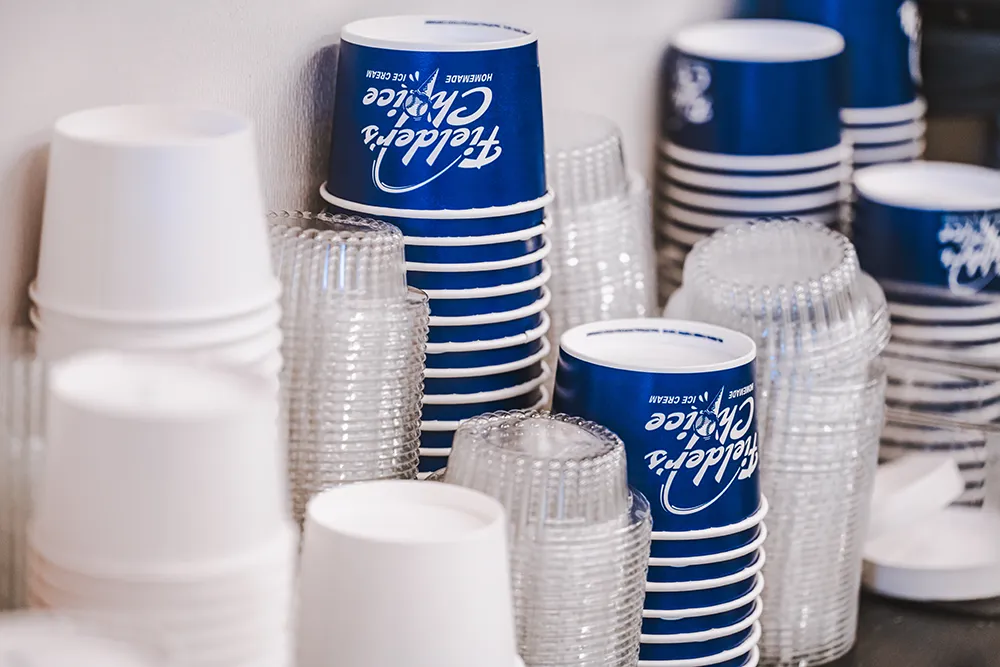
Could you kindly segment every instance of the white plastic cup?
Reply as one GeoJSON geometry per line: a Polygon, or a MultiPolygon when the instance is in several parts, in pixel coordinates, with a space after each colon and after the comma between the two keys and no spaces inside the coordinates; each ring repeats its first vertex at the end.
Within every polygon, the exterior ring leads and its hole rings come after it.
{"type": "Polygon", "coordinates": [[[506,516],[500,503],[484,494],[459,486],[411,481],[381,481],[336,488],[315,497],[308,506],[300,570],[298,667],[405,665],[411,667],[509,667],[517,662],[506,540],[506,516]]]}
{"type": "Polygon", "coordinates": [[[117,321],[158,321],[184,319],[210,319],[260,308],[277,297],[281,286],[273,275],[253,133],[249,120],[226,111],[164,106],[123,106],[92,109],[68,115],[56,121],[50,154],[38,274],[31,295],[39,305],[68,314],[117,321]]]}
{"type": "Polygon", "coordinates": [[[192,576],[217,564],[259,550],[289,530],[286,454],[278,435],[278,403],[273,387],[256,376],[119,353],[94,353],[70,359],[51,369],[47,423],[48,449],[30,539],[33,548],[47,560],[69,569],[100,575],[154,574],[160,576],[192,576]]]}

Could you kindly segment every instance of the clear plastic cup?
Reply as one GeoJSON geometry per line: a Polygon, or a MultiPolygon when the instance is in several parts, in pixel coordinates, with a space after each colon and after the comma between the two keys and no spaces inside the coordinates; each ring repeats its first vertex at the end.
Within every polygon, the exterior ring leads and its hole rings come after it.
{"type": "Polygon", "coordinates": [[[598,115],[578,111],[554,110],[546,114],[546,173],[550,189],[556,194],[550,207],[552,211],[570,210],[616,199],[627,198],[628,178],[620,129],[610,120],[598,115]]]}

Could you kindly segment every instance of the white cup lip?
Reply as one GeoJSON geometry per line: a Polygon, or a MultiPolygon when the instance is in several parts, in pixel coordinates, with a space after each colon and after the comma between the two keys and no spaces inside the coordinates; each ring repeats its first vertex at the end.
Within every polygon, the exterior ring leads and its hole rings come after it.
{"type": "Polygon", "coordinates": [[[425,368],[425,378],[475,378],[499,374],[519,370],[547,358],[551,352],[551,345],[547,338],[543,338],[542,347],[540,351],[521,360],[504,364],[485,367],[459,368],[425,368]]]}
{"type": "Polygon", "coordinates": [[[905,124],[886,127],[862,128],[850,128],[843,131],[846,138],[854,144],[857,151],[859,144],[881,144],[920,139],[926,134],[927,123],[921,119],[905,124]]]}
{"type": "Polygon", "coordinates": [[[494,391],[463,394],[446,394],[424,395],[422,401],[423,405],[470,405],[517,397],[531,392],[550,380],[552,373],[546,361],[541,361],[542,373],[534,379],[516,386],[494,391]]]}
{"type": "MultiPolygon", "coordinates": [[[[662,203],[659,210],[668,220],[701,229],[713,231],[741,221],[751,221],[755,219],[753,215],[739,216],[715,216],[685,209],[669,203],[662,203]]],[[[832,210],[821,215],[809,214],[809,219],[815,219],[825,224],[835,222],[838,218],[840,213],[836,210],[832,210]]]]}
{"type": "Polygon", "coordinates": [[[841,119],[844,124],[850,126],[877,125],[899,123],[922,118],[926,114],[927,108],[926,99],[917,97],[914,101],[900,105],[888,107],[856,108],[847,108],[841,109],[841,119]]]}
{"type": "Polygon", "coordinates": [[[879,165],[860,170],[855,175],[854,184],[861,196],[872,201],[887,205],[919,210],[967,212],[1000,209],[1000,172],[983,167],[958,163],[918,161],[909,163],[879,165]]]}
{"type": "Polygon", "coordinates": [[[77,142],[100,146],[178,148],[214,143],[225,137],[248,134],[253,131],[250,121],[242,115],[220,109],[183,105],[123,104],[84,109],[59,117],[54,126],[54,133],[77,142]]]}
{"type": "Polygon", "coordinates": [[[241,303],[228,304],[221,308],[211,311],[143,312],[132,311],[128,312],[95,310],[75,307],[71,305],[61,304],[56,300],[49,300],[43,295],[39,294],[35,280],[29,286],[29,296],[32,302],[45,309],[58,312],[75,318],[101,320],[108,323],[133,323],[142,324],[190,322],[194,323],[203,321],[234,317],[258,310],[278,300],[282,292],[282,283],[275,278],[270,289],[262,295],[241,303]]]}
{"type": "Polygon", "coordinates": [[[704,194],[689,190],[673,183],[667,183],[662,192],[670,199],[683,204],[714,210],[754,214],[781,213],[815,209],[834,205],[841,201],[846,194],[842,185],[834,184],[822,192],[809,194],[771,197],[735,197],[704,194]]]}
{"type": "Polygon", "coordinates": [[[542,297],[529,306],[509,311],[502,311],[488,314],[450,317],[438,316],[430,316],[430,326],[435,327],[464,326],[470,326],[496,323],[510,321],[537,314],[547,308],[553,296],[547,287],[542,287],[542,297]]]}
{"type": "Polygon", "coordinates": [[[547,215],[540,224],[526,229],[506,233],[482,236],[442,237],[419,237],[403,236],[405,246],[460,247],[490,245],[530,239],[545,233],[551,225],[551,218],[547,215]]]}
{"type": "Polygon", "coordinates": [[[754,607],[746,618],[730,626],[692,633],[656,635],[642,634],[639,641],[644,644],[670,644],[704,642],[722,638],[741,632],[751,627],[760,619],[762,612],[762,605],[760,600],[756,598],[753,602],[754,607]]]}
{"type": "Polygon", "coordinates": [[[759,654],[757,646],[762,634],[761,624],[758,622],[753,625],[753,633],[745,642],[736,648],[707,657],[684,660],[662,661],[649,661],[639,660],[636,667],[708,667],[729,661],[742,655],[748,654],[751,656],[749,664],[742,667],[755,667],[759,654]]]}
{"type": "Polygon", "coordinates": [[[945,321],[958,323],[969,322],[979,320],[1000,319],[1000,303],[985,303],[968,306],[922,306],[895,302],[890,299],[889,304],[889,311],[892,316],[920,321],[941,322],[945,321]]]}
{"type": "Polygon", "coordinates": [[[748,555],[763,546],[768,534],[765,523],[761,523],[759,535],[751,542],[737,549],[710,555],[702,556],[671,558],[649,558],[649,567],[684,567],[719,563],[728,561],[748,555]]]}
{"type": "Polygon", "coordinates": [[[747,156],[705,152],[686,148],[663,139],[660,144],[660,150],[663,154],[680,162],[709,169],[737,171],[793,171],[829,167],[849,160],[853,151],[851,143],[845,141],[836,146],[808,153],[766,156],[747,156]]]}
{"type": "Polygon", "coordinates": [[[845,40],[837,31],[823,26],[794,21],[763,19],[728,19],[700,24],[681,30],[672,41],[672,46],[687,55],[717,60],[753,63],[793,63],[819,60],[836,56],[845,50],[845,40]]]}
{"type": "Polygon", "coordinates": [[[755,577],[755,584],[752,591],[736,600],[721,604],[708,607],[677,610],[643,610],[643,618],[649,618],[665,620],[681,620],[693,617],[704,617],[728,612],[747,605],[756,600],[762,593],[765,583],[763,575],[759,572],[755,577]]]}
{"type": "MultiPolygon", "coordinates": [[[[887,386],[886,397],[909,402],[919,400],[935,403],[956,403],[989,401],[1000,397],[1000,382],[991,384],[985,384],[963,389],[948,389],[910,386],[895,387],[891,385],[887,386]]],[[[887,442],[886,447],[893,446],[887,442]]],[[[893,377],[890,370],[889,378],[893,377]]]]}
{"type": "Polygon", "coordinates": [[[707,231],[698,232],[682,228],[671,222],[664,224],[664,232],[668,239],[681,243],[688,246],[693,246],[699,241],[709,236],[711,232],[707,231]]]}
{"type": "Polygon", "coordinates": [[[428,343],[426,347],[426,354],[457,352],[471,352],[506,348],[532,342],[544,336],[549,330],[551,326],[551,319],[547,312],[542,311],[542,324],[535,329],[518,335],[504,338],[458,343],[428,343]]]}
{"type": "Polygon", "coordinates": [[[446,458],[451,455],[452,448],[426,448],[422,447],[418,449],[421,457],[430,458],[446,458]]]}
{"type": "Polygon", "coordinates": [[[743,581],[759,573],[766,563],[766,554],[764,548],[759,548],[758,556],[754,563],[737,573],[723,577],[711,579],[681,582],[671,582],[667,583],[646,581],[646,592],[658,593],[690,592],[714,589],[743,581]]]}
{"type": "Polygon", "coordinates": [[[486,288],[423,290],[427,295],[429,299],[475,299],[509,295],[536,289],[547,284],[552,274],[551,266],[543,259],[542,266],[542,273],[538,276],[527,281],[486,288]]]}
{"type": "MultiPolygon", "coordinates": [[[[855,164],[866,165],[868,169],[874,163],[897,160],[916,159],[923,155],[926,148],[926,142],[923,138],[918,140],[910,141],[898,145],[876,148],[856,148],[854,154],[855,164]]],[[[864,169],[860,168],[854,173],[858,173],[864,169]]]]}
{"type": "Polygon", "coordinates": [[[406,271],[441,273],[463,273],[493,271],[519,267],[535,263],[548,257],[552,249],[552,244],[546,238],[542,247],[532,253],[511,259],[483,262],[447,264],[410,262],[406,262],[406,271]]]}
{"type": "Polygon", "coordinates": [[[778,176],[741,176],[700,172],[687,169],[679,165],[667,162],[660,165],[660,172],[670,180],[681,186],[690,186],[736,192],[790,192],[798,190],[805,190],[837,185],[848,179],[852,171],[847,165],[839,164],[818,171],[801,174],[778,176]]]}
{"type": "Polygon", "coordinates": [[[471,20],[449,15],[398,15],[357,20],[342,27],[341,40],[361,46],[398,51],[437,52],[468,52],[491,51],[513,48],[537,42],[537,36],[532,30],[520,28],[501,23],[471,20]],[[447,22],[473,29],[479,29],[484,35],[479,39],[447,40],[435,35],[427,27],[428,21],[447,22]],[[490,39],[486,36],[488,32],[498,33],[490,39]]]}
{"type": "Polygon", "coordinates": [[[451,534],[443,537],[430,530],[408,536],[404,543],[415,547],[429,543],[458,543],[483,537],[495,530],[497,525],[506,525],[506,516],[502,505],[490,496],[462,486],[447,484],[425,484],[412,480],[383,480],[359,484],[345,485],[326,490],[311,499],[306,508],[306,529],[341,535],[348,539],[372,543],[400,543],[399,527],[386,523],[378,525],[367,521],[365,529],[359,529],[356,520],[343,522],[342,514],[358,514],[373,505],[386,505],[394,502],[421,503],[437,507],[447,507],[475,517],[480,525],[457,535],[451,534]]]}
{"type": "Polygon", "coordinates": [[[754,527],[763,522],[769,510],[769,504],[766,497],[761,494],[761,504],[753,515],[736,524],[699,530],[671,532],[663,531],[652,531],[652,540],[685,541],[707,539],[735,534],[754,527]]]}
{"type": "Polygon", "coordinates": [[[555,195],[550,191],[537,199],[506,206],[471,209],[439,209],[435,210],[413,209],[398,209],[367,205],[340,198],[330,194],[324,181],[320,189],[321,196],[326,202],[344,209],[377,217],[448,220],[461,219],[477,219],[509,216],[543,209],[553,201],[555,195]]]}
{"type": "Polygon", "coordinates": [[[941,349],[937,347],[918,343],[914,344],[895,341],[890,341],[884,352],[891,355],[914,357],[927,361],[939,361],[943,362],[958,361],[965,363],[972,362],[982,362],[993,359],[1000,353],[1000,343],[994,343],[987,345],[978,345],[971,349],[958,351],[957,350],[941,349]]]}
{"type": "MultiPolygon", "coordinates": [[[[421,426],[421,432],[442,432],[455,431],[465,420],[457,421],[422,421],[421,426]]],[[[543,385],[541,388],[542,398],[533,406],[528,410],[541,410],[549,402],[550,398],[549,392],[547,387],[543,385]]]]}
{"type": "MultiPolygon", "coordinates": [[[[585,362],[612,369],[653,374],[688,374],[713,372],[735,368],[748,364],[756,359],[756,343],[746,335],[725,328],[703,323],[659,318],[638,319],[638,318],[594,322],[576,327],[562,334],[560,341],[560,350],[585,362]],[[615,358],[616,349],[610,354],[604,354],[588,349],[589,336],[617,331],[624,333],[646,332],[651,333],[670,333],[678,330],[695,333],[721,341],[729,341],[728,347],[737,348],[730,351],[731,359],[717,363],[682,365],[658,366],[651,363],[645,366],[628,361],[622,361],[615,358]]],[[[633,338],[628,347],[636,346],[633,338]]]]}
{"type": "Polygon", "coordinates": [[[954,326],[909,324],[893,323],[892,328],[892,335],[897,336],[901,340],[912,343],[920,342],[932,344],[938,341],[973,343],[1000,339],[1000,324],[982,325],[983,324],[954,326]]]}

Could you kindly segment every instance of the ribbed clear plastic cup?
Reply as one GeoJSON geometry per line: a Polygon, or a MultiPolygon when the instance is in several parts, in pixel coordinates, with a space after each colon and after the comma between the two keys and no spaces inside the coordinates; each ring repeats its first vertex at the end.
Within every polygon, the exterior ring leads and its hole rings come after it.
{"type": "Polygon", "coordinates": [[[550,189],[556,194],[551,210],[569,210],[627,196],[628,180],[621,131],[614,122],[602,116],[578,111],[554,110],[546,113],[546,174],[550,189]]]}

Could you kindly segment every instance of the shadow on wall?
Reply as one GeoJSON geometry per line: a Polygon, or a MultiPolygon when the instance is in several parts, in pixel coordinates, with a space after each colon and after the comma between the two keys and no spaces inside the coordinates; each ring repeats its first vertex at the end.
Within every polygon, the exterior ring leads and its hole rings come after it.
{"type": "Polygon", "coordinates": [[[339,42],[322,48],[310,59],[308,67],[311,84],[310,88],[312,96],[309,151],[308,155],[309,165],[308,173],[322,175],[322,179],[316,183],[316,189],[311,200],[317,212],[324,204],[318,194],[319,183],[326,180],[331,139],[337,70],[339,55],[339,42]]]}
{"type": "Polygon", "coordinates": [[[16,201],[22,204],[24,224],[10,225],[0,249],[0,284],[17,286],[17,298],[2,303],[4,307],[0,311],[0,322],[6,323],[27,324],[28,301],[27,286],[36,271],[44,201],[45,179],[48,162],[48,145],[40,145],[25,151],[0,180],[0,184],[7,184],[0,194],[0,201],[16,201]]]}

